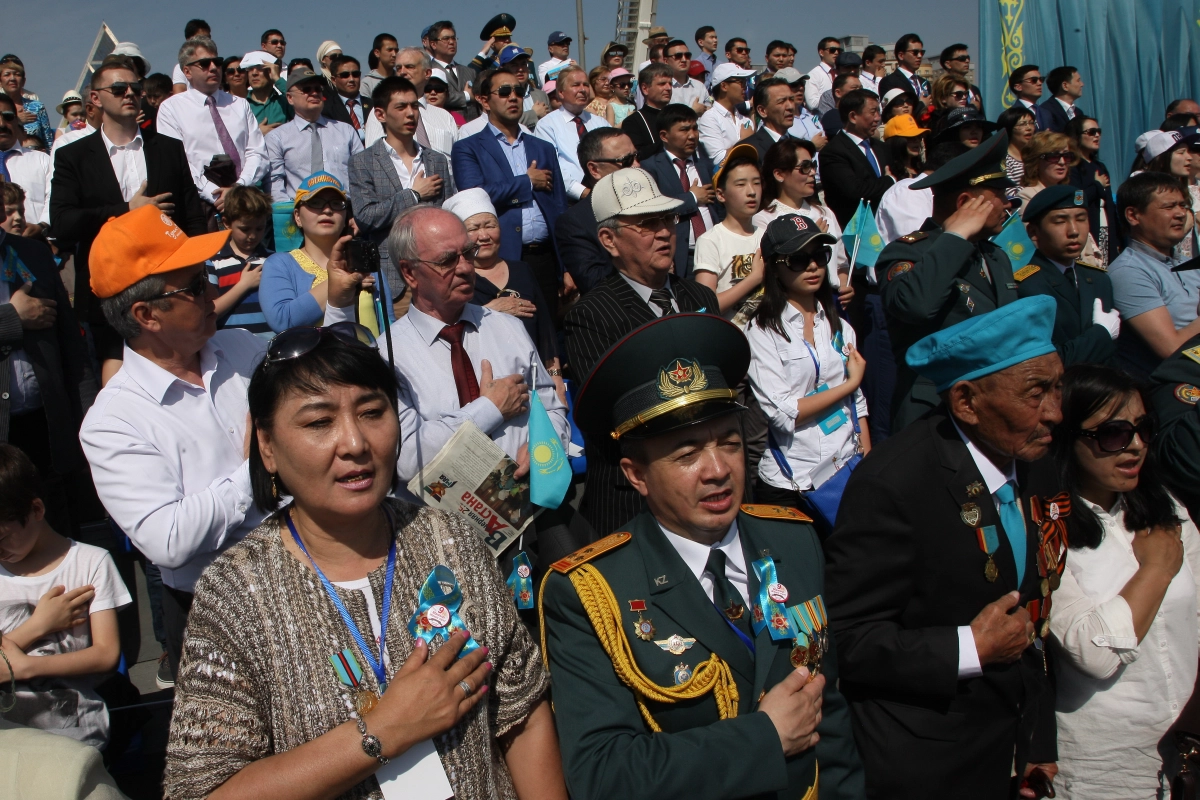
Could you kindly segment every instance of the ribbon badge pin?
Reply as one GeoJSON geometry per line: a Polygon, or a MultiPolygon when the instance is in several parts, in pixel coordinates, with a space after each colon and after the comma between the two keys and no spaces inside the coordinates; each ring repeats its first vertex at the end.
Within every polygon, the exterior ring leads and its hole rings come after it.
{"type": "Polygon", "coordinates": [[[634,621],[633,626],[635,634],[638,638],[644,641],[652,641],[656,631],[651,620],[642,615],[647,609],[645,600],[629,600],[630,611],[638,614],[638,618],[634,621]]]}
{"type": "Polygon", "coordinates": [[[787,612],[783,605],[789,596],[788,590],[777,578],[776,566],[772,557],[764,557],[751,564],[759,581],[758,602],[753,611],[752,626],[756,637],[765,627],[769,629],[772,640],[777,641],[796,638],[788,619],[787,612]]]}
{"type": "MultiPolygon", "coordinates": [[[[462,603],[462,594],[454,574],[449,568],[438,564],[430,573],[419,592],[418,605],[408,623],[409,634],[423,639],[429,644],[441,644],[449,640],[450,636],[459,631],[466,631],[467,627],[458,613],[462,603]]],[[[480,647],[473,637],[469,637],[458,657],[465,655],[480,647]]]]}
{"type": "Polygon", "coordinates": [[[534,605],[533,597],[532,572],[528,555],[524,552],[519,552],[513,559],[513,570],[506,582],[517,608],[523,610],[532,609],[534,605]]]}

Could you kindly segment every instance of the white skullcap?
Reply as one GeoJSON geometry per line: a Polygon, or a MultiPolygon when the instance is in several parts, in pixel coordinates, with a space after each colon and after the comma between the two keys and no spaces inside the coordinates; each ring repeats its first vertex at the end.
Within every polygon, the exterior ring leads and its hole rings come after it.
{"type": "Polygon", "coordinates": [[[471,217],[478,214],[485,213],[498,216],[494,206],[490,198],[484,189],[476,187],[460,191],[442,204],[443,209],[455,214],[464,222],[471,217]]]}

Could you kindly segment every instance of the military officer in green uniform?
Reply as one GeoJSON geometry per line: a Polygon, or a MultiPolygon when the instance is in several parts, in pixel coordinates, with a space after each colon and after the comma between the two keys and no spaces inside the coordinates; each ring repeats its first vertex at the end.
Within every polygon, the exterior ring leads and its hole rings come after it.
{"type": "Polygon", "coordinates": [[[787,507],[742,505],[744,462],[740,412],[735,389],[747,371],[751,352],[739,329],[714,315],[678,314],[646,323],[612,348],[596,366],[577,398],[576,421],[583,430],[611,436],[621,442],[623,472],[650,508],[611,535],[554,564],[540,590],[544,654],[553,681],[556,718],[568,786],[574,800],[690,798],[850,799],[864,797],[864,780],[851,729],[847,705],[837,688],[836,655],[825,627],[821,548],[808,516],[787,507]]]}
{"type": "Polygon", "coordinates": [[[1151,398],[1160,428],[1153,446],[1162,468],[1160,472],[1164,480],[1184,504],[1194,520],[1200,512],[1200,336],[1196,336],[1185,343],[1182,348],[1163,361],[1151,375],[1151,398]]]}
{"type": "Polygon", "coordinates": [[[910,188],[933,188],[934,200],[932,217],[916,232],[900,237],[880,253],[875,269],[897,367],[896,387],[892,408],[892,435],[940,403],[933,384],[906,365],[905,354],[912,344],[930,334],[1019,299],[1008,256],[988,239],[1002,230],[1011,204],[1004,192],[1014,186],[1003,169],[1008,137],[1003,131],[915,183],[910,188]]]}
{"type": "Polygon", "coordinates": [[[1052,340],[1065,368],[1077,364],[1098,364],[1117,368],[1116,340],[1120,330],[1120,314],[1114,307],[1112,283],[1104,267],[1077,260],[1089,237],[1089,219],[1083,191],[1068,184],[1045,188],[1033,198],[1022,213],[1027,232],[1037,248],[1029,264],[1014,273],[1020,297],[1046,295],[1055,298],[1057,308],[1052,340]]]}

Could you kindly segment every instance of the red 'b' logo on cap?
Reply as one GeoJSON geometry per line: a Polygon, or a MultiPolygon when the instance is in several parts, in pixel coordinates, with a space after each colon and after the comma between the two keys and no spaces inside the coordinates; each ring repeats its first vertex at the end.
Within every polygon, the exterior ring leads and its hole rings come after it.
{"type": "Polygon", "coordinates": [[[798,232],[799,231],[806,231],[808,226],[803,217],[797,216],[793,216],[793,222],[798,232]]]}

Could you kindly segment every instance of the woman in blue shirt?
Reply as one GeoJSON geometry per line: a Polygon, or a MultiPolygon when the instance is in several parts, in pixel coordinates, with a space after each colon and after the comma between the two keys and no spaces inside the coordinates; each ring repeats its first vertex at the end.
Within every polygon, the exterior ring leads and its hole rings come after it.
{"type": "Polygon", "coordinates": [[[0,62],[0,90],[9,96],[15,105],[19,121],[25,134],[37,137],[45,143],[47,150],[52,146],[54,139],[54,129],[50,124],[45,106],[36,96],[24,92],[26,78],[24,65],[17,56],[8,53],[0,62]]]}

